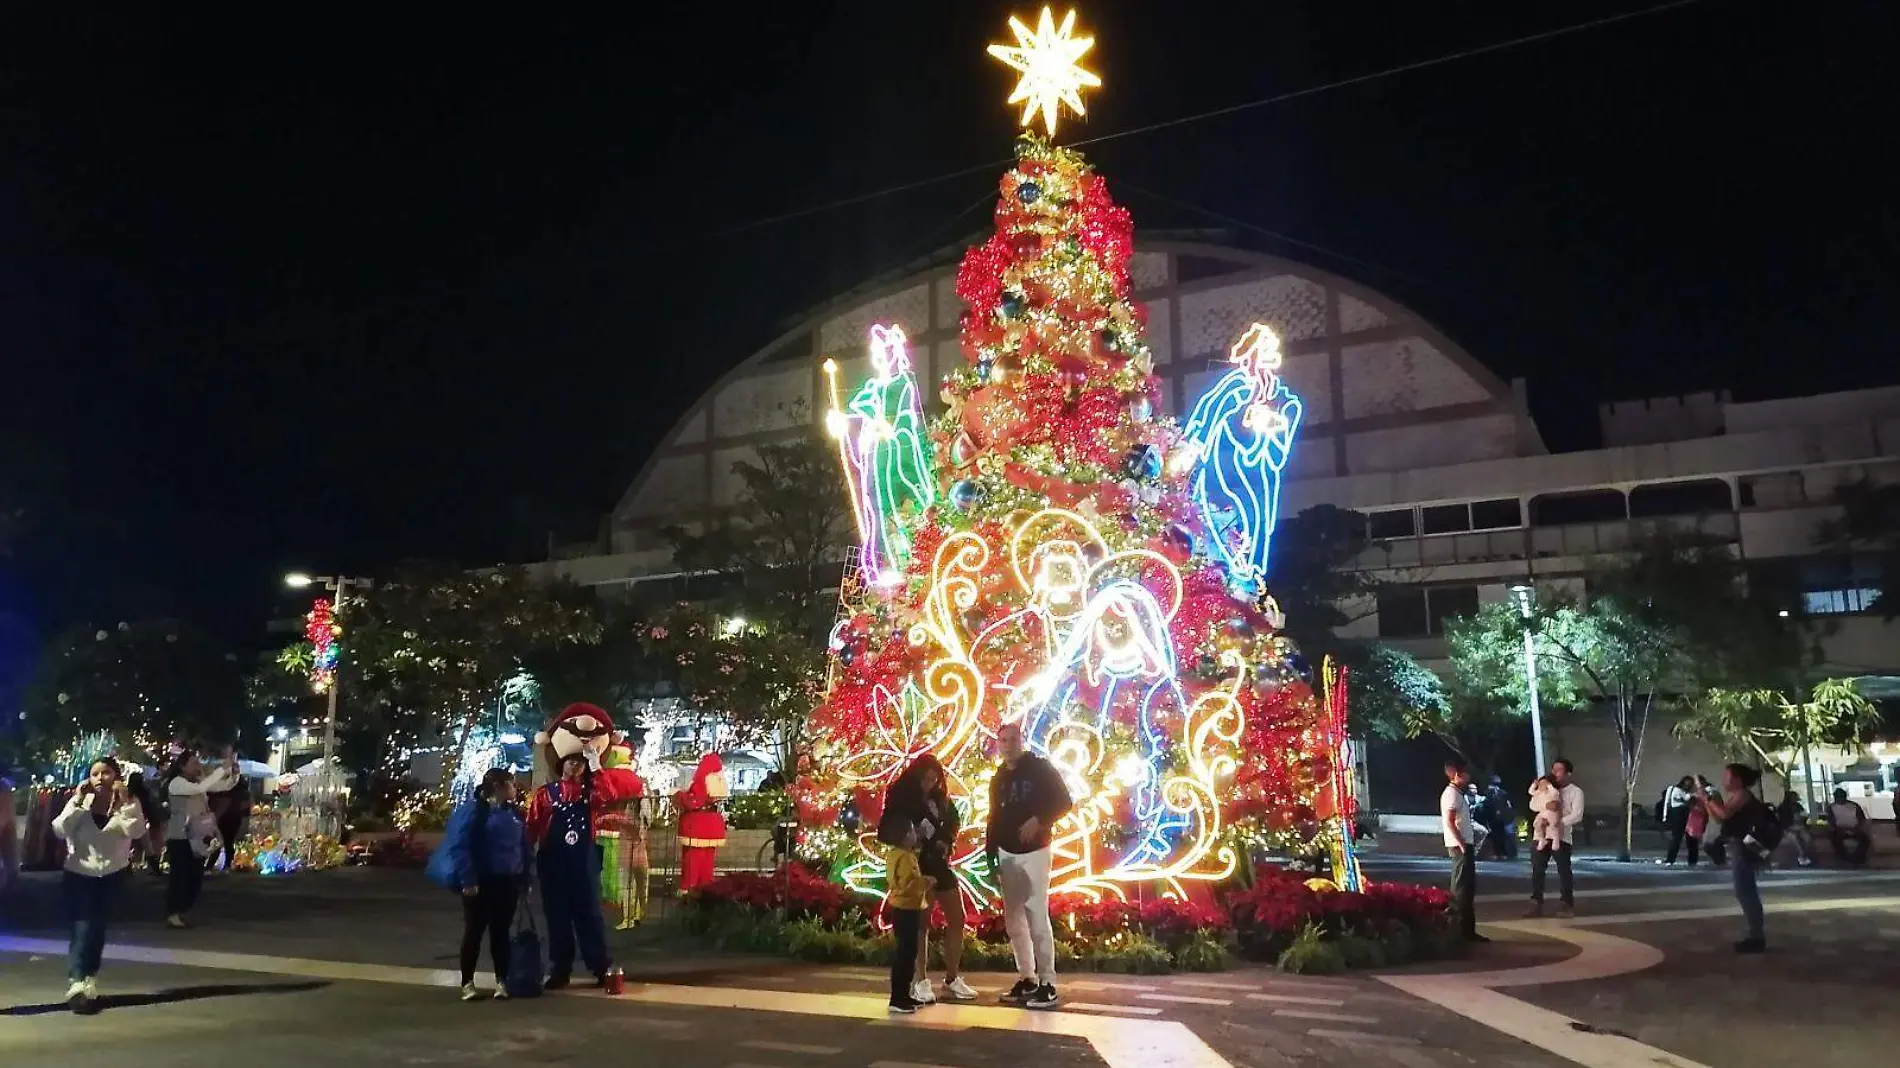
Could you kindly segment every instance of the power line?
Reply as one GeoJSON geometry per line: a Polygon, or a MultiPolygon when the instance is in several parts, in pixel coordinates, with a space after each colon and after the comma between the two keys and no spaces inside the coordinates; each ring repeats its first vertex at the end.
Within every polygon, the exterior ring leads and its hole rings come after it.
{"type": "Polygon", "coordinates": [[[1311,251],[1332,259],[1352,264],[1385,274],[1422,287],[1438,289],[1444,288],[1428,279],[1399,269],[1335,250],[1248,222],[1239,218],[1131,184],[1123,180],[1117,180],[1114,187],[1143,195],[1155,201],[1202,215],[1224,224],[1249,231],[1280,242],[1311,251]]]}
{"type": "Polygon", "coordinates": [[[1461,60],[1532,44],[1694,5],[1703,0],[1671,0],[1662,4],[1455,52],[1375,72],[1360,75],[1178,118],[1154,123],[1072,143],[1071,148],[1091,145],[1268,106],[1384,78],[1426,69],[1461,60]]]}
{"type": "MultiPolygon", "coordinates": [[[[1307,97],[1334,90],[1524,46],[1680,9],[1703,2],[1699,0],[1672,0],[1651,7],[1617,14],[1459,51],[1301,89],[1074,142],[1069,147],[1078,148],[1198,122],[1307,97]]],[[[694,236],[691,240],[717,239],[945,182],[1014,162],[1013,156],[978,164],[957,170],[803,208],[746,221],[694,236]]]]}

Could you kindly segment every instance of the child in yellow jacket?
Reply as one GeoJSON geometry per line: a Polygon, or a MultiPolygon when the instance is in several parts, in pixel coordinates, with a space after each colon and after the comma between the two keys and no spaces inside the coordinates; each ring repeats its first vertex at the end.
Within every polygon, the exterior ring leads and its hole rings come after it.
{"type": "Polygon", "coordinates": [[[894,1014],[912,1014],[922,1005],[911,996],[918,946],[930,901],[932,882],[921,870],[919,848],[925,837],[916,825],[887,809],[878,834],[885,856],[887,871],[886,911],[892,925],[896,945],[891,967],[891,993],[889,1011],[894,1014]]]}

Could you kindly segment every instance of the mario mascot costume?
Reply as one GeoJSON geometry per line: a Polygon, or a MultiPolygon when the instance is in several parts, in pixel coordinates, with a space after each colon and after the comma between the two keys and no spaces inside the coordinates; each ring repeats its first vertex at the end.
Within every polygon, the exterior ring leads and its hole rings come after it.
{"type": "Polygon", "coordinates": [[[594,835],[606,813],[637,791],[639,780],[628,768],[602,768],[601,755],[613,741],[611,720],[603,710],[587,703],[565,707],[545,733],[535,736],[555,770],[556,778],[536,791],[529,808],[528,828],[531,842],[536,845],[536,864],[548,926],[550,973],[546,989],[565,988],[572,974],[577,938],[582,960],[602,986],[611,968],[600,901],[601,857],[594,835]]]}
{"type": "Polygon", "coordinates": [[[624,741],[615,741],[603,755],[601,763],[606,770],[627,769],[633,776],[632,795],[611,806],[596,823],[596,837],[600,844],[603,862],[600,886],[601,902],[619,930],[635,928],[644,920],[648,900],[649,865],[644,811],[645,785],[632,770],[634,755],[632,747],[624,741]]]}
{"type": "Polygon", "coordinates": [[[717,806],[729,796],[721,759],[716,753],[707,753],[701,758],[689,787],[675,797],[679,818],[678,831],[681,854],[680,891],[684,893],[711,882],[714,877],[716,853],[726,840],[727,824],[717,806]]]}

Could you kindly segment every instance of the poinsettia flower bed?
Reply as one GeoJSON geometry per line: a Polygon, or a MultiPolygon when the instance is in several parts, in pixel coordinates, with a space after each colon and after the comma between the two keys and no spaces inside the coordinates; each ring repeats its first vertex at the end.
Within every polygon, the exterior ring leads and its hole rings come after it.
{"type": "MultiPolygon", "coordinates": [[[[1400,963],[1455,951],[1445,890],[1394,883],[1366,883],[1361,891],[1336,891],[1270,865],[1254,870],[1250,886],[1223,891],[1212,901],[1157,899],[1136,902],[1060,896],[1051,900],[1051,917],[1057,933],[1059,967],[1069,970],[1148,972],[1222,970],[1236,958],[1276,962],[1290,970],[1319,972],[1400,963]]],[[[736,873],[724,876],[688,895],[687,927],[726,949],[781,953],[824,962],[884,963],[890,951],[879,903],[796,864],[775,874],[736,873]]],[[[1000,912],[986,911],[968,916],[964,964],[972,970],[1013,968],[1000,912]]],[[[944,927],[941,910],[932,910],[931,926],[944,927]]]]}

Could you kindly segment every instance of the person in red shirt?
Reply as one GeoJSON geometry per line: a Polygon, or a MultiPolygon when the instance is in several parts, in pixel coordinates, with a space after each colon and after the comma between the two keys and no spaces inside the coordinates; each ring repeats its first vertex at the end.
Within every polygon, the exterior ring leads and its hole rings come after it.
{"type": "Polygon", "coordinates": [[[611,738],[612,726],[605,713],[592,705],[573,705],[564,711],[543,739],[558,757],[559,778],[536,791],[529,808],[528,833],[536,852],[536,865],[549,932],[550,974],[546,989],[560,989],[569,984],[577,943],[583,961],[602,987],[612,967],[599,895],[602,855],[594,837],[604,817],[638,788],[636,775],[624,768],[602,769],[599,755],[611,738]]]}

